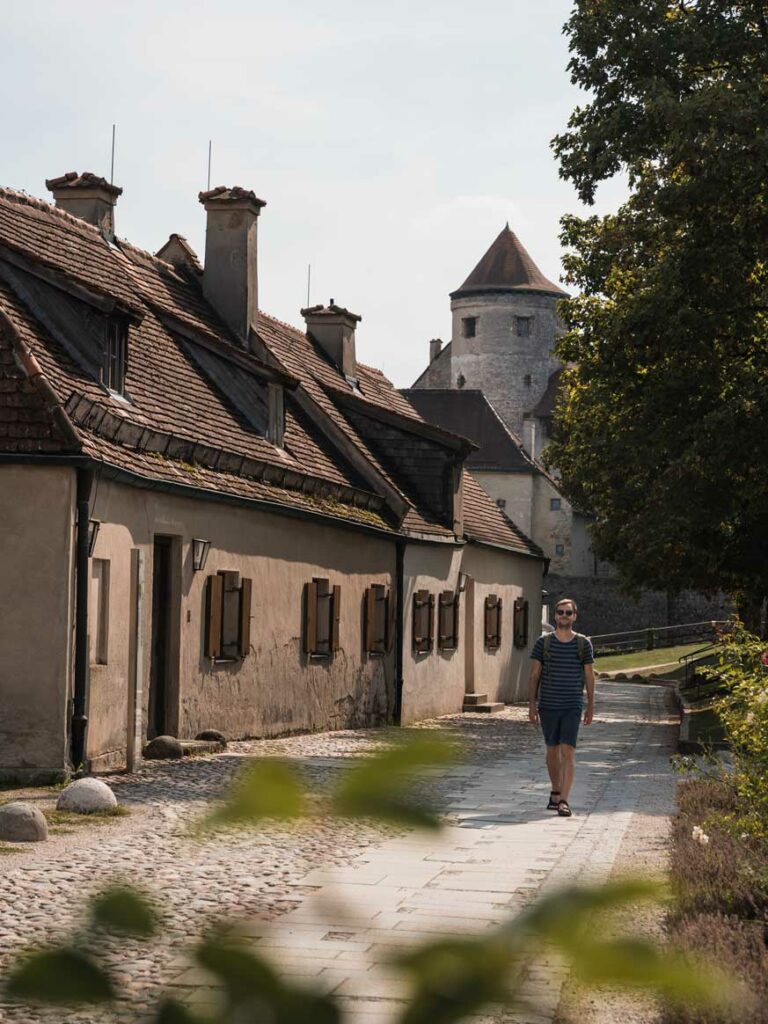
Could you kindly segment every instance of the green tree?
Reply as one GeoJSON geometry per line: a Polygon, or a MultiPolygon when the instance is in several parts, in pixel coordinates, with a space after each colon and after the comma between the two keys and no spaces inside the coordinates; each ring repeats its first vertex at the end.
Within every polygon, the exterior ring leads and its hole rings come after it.
{"type": "Polygon", "coordinates": [[[736,595],[747,614],[768,594],[768,264],[768,27],[764,2],[701,0],[578,0],[564,31],[570,36],[572,82],[589,91],[590,101],[573,112],[566,132],[553,141],[563,177],[573,182],[582,201],[592,204],[598,184],[620,172],[629,177],[630,197],[613,216],[562,219],[567,278],[580,294],[562,304],[566,330],[558,351],[567,364],[555,438],[546,459],[561,469],[566,494],[578,505],[595,512],[594,541],[598,554],[616,564],[629,587],[724,589],[736,595]]]}

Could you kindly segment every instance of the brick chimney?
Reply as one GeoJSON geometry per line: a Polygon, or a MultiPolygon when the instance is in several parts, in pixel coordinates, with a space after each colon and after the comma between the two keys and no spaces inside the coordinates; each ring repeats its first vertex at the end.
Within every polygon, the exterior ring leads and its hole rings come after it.
{"type": "Polygon", "coordinates": [[[305,320],[308,334],[315,340],[347,379],[356,380],[356,369],[355,336],[356,325],[360,322],[361,317],[334,303],[332,298],[327,307],[319,305],[302,309],[301,314],[305,320]]]}
{"type": "Polygon", "coordinates": [[[429,345],[429,360],[430,364],[438,357],[442,349],[443,342],[440,338],[430,340],[429,345]]]}
{"type": "Polygon", "coordinates": [[[266,204],[252,192],[237,186],[230,188],[221,186],[199,194],[199,200],[204,205],[207,215],[205,259],[203,277],[203,291],[206,298],[241,341],[243,347],[248,348],[249,329],[256,323],[258,310],[257,243],[257,221],[260,211],[266,204]]]}
{"type": "Polygon", "coordinates": [[[46,186],[52,193],[57,207],[97,227],[106,240],[112,241],[114,237],[114,209],[117,199],[122,193],[122,188],[110,184],[106,179],[89,172],[78,173],[70,171],[58,178],[46,180],[46,186]]]}

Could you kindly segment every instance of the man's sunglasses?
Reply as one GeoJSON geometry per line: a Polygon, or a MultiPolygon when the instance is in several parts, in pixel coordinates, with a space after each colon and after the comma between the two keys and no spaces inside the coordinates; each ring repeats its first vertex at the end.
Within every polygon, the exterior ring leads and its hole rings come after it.
{"type": "Polygon", "coordinates": [[[561,609],[556,609],[554,614],[566,616],[571,616],[575,615],[575,611],[572,609],[563,610],[561,609]]]}

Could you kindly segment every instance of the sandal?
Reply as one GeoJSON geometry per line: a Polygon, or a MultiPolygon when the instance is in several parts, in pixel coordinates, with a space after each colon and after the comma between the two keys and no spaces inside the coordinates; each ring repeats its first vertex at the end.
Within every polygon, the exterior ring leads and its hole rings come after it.
{"type": "Polygon", "coordinates": [[[549,810],[558,810],[559,800],[554,798],[559,796],[559,791],[551,791],[548,803],[546,809],[549,810]]]}
{"type": "Polygon", "coordinates": [[[564,817],[568,817],[572,816],[572,812],[568,803],[566,800],[559,800],[557,807],[557,811],[558,815],[564,817]]]}

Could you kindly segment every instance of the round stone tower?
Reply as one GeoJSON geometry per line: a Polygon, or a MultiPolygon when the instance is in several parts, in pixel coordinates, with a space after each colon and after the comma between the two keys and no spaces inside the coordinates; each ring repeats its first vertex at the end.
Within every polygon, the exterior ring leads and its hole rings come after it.
{"type": "Polygon", "coordinates": [[[545,394],[552,374],[561,367],[553,352],[556,339],[562,329],[556,313],[556,302],[568,294],[545,278],[507,224],[461,287],[450,294],[453,318],[451,352],[451,387],[481,389],[510,429],[522,437],[524,415],[535,409],[545,394]]]}

